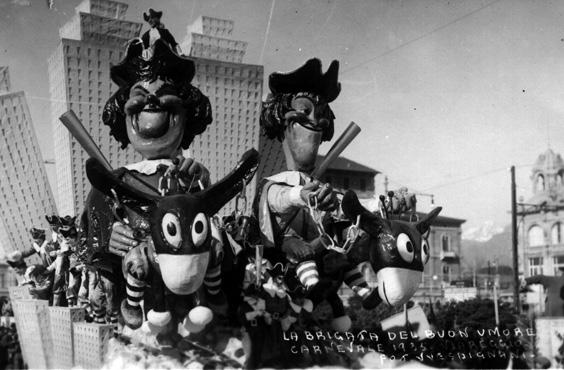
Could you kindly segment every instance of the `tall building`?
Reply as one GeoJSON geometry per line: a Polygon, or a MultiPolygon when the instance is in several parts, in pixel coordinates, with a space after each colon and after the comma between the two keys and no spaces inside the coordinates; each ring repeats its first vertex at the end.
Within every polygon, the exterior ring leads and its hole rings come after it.
{"type": "Polygon", "coordinates": [[[76,13],[72,19],[59,30],[61,41],[48,61],[50,87],[52,120],[54,131],[54,144],[57,179],[57,200],[60,213],[75,215],[81,210],[90,188],[84,169],[84,164],[88,156],[59,120],[60,115],[69,109],[73,109],[101,150],[115,168],[142,159],[131,147],[123,151],[110,135],[108,127],[104,126],[101,120],[104,104],[113,92],[117,89],[110,79],[110,66],[122,60],[125,42],[139,35],[143,24],[124,20],[128,4],[107,0],[84,0],[76,9],[76,13]]]}
{"type": "MultiPolygon", "coordinates": [[[[233,21],[201,16],[188,28],[188,33],[181,45],[181,50],[195,60],[196,72],[193,84],[211,99],[214,121],[203,134],[197,137],[191,147],[192,155],[210,170],[212,181],[217,181],[227,174],[235,165],[240,157],[247,149],[254,148],[259,150],[263,159],[255,177],[246,190],[249,208],[254,195],[257,180],[274,170],[281,167],[280,162],[284,160],[280,145],[266,142],[266,138],[260,135],[259,122],[263,82],[263,66],[242,63],[247,44],[246,42],[230,39],[234,26],[233,21]]],[[[234,210],[235,202],[231,201],[223,210],[224,214],[234,210]]]]}
{"type": "Polygon", "coordinates": [[[22,91],[14,92],[7,91],[10,86],[8,67],[0,67],[0,161],[1,165],[0,176],[0,254],[7,253],[14,250],[21,250],[31,245],[31,237],[29,233],[29,227],[48,227],[44,215],[56,213],[56,207],[45,169],[43,160],[28,108],[25,96],[22,91]]]}
{"type": "Polygon", "coordinates": [[[564,162],[560,155],[549,149],[538,157],[533,167],[531,177],[533,196],[518,209],[522,227],[520,234],[520,252],[519,259],[521,263],[520,267],[525,277],[539,274],[550,275],[560,275],[559,268],[564,266],[564,162]]]}

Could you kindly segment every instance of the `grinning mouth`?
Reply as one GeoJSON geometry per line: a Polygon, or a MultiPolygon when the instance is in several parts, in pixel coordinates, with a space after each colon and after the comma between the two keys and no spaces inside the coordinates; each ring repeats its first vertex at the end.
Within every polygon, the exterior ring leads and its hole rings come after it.
{"type": "Polygon", "coordinates": [[[171,112],[157,108],[147,108],[132,116],[132,124],[134,131],[138,133],[140,136],[150,138],[157,138],[163,136],[169,129],[173,122],[171,112]]]}

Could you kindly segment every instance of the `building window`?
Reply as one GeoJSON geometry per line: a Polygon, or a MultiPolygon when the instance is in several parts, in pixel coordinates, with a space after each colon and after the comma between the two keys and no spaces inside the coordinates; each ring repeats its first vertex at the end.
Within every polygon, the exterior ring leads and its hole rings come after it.
{"type": "Polygon", "coordinates": [[[536,182],[535,189],[537,192],[542,191],[540,192],[545,191],[545,184],[544,177],[543,175],[539,175],[537,178],[536,182]]]}
{"type": "Polygon", "coordinates": [[[536,225],[533,225],[529,230],[528,234],[528,238],[529,246],[540,246],[544,244],[544,234],[543,230],[540,226],[536,225]]]}
{"type": "Polygon", "coordinates": [[[443,280],[444,282],[448,282],[452,279],[450,279],[451,270],[450,266],[446,265],[443,265],[442,268],[443,276],[443,280]]]}
{"type": "Polygon", "coordinates": [[[443,234],[441,239],[442,251],[444,252],[446,252],[450,251],[450,240],[449,235],[445,234],[443,234]]]}
{"type": "Polygon", "coordinates": [[[345,190],[349,189],[349,178],[345,177],[343,180],[343,187],[345,190]]]}
{"type": "Polygon", "coordinates": [[[366,191],[366,180],[364,179],[360,179],[360,190],[362,191],[366,191]]]}
{"type": "Polygon", "coordinates": [[[541,257],[531,257],[533,258],[529,258],[529,272],[530,276],[543,274],[543,258],[541,257]]]}
{"type": "Polygon", "coordinates": [[[562,241],[561,224],[562,223],[558,222],[554,224],[551,229],[551,240],[552,244],[560,244],[562,241]]]}
{"type": "Polygon", "coordinates": [[[564,255],[560,255],[562,256],[554,256],[553,259],[554,275],[558,276],[558,275],[562,274],[560,272],[560,268],[564,268],[564,255]]]}

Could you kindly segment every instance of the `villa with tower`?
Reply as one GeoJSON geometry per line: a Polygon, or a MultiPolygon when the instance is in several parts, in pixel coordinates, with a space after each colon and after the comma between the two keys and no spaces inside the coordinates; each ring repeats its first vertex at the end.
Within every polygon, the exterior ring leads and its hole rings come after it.
{"type": "Polygon", "coordinates": [[[531,179],[533,196],[524,203],[520,203],[518,210],[520,229],[520,257],[520,271],[527,277],[538,274],[549,275],[560,275],[559,268],[564,266],[564,162],[561,156],[549,148],[538,157],[532,169],[531,179]]]}

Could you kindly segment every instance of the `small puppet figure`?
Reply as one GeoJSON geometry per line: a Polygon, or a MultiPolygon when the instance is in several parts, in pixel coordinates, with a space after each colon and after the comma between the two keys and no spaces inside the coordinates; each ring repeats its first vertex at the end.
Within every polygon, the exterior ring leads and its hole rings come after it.
{"type": "Polygon", "coordinates": [[[6,257],[6,263],[15,271],[16,278],[18,285],[24,285],[27,281],[26,276],[25,278],[25,273],[28,267],[25,261],[21,251],[17,250],[9,253],[6,257]]]}
{"type": "Polygon", "coordinates": [[[88,286],[87,273],[82,256],[84,252],[86,240],[80,237],[79,231],[73,221],[71,225],[66,224],[60,227],[59,231],[60,237],[61,251],[68,260],[65,264],[68,265],[68,283],[66,295],[68,306],[72,307],[79,305],[84,307],[88,301],[88,286]]]}
{"type": "Polygon", "coordinates": [[[53,305],[58,306],[64,305],[63,299],[66,295],[69,269],[69,256],[71,253],[70,245],[74,242],[71,237],[67,237],[67,242],[61,232],[63,229],[66,235],[73,233],[73,236],[76,237],[75,221],[77,217],[69,216],[61,217],[54,215],[50,217],[45,216],[50,225],[52,232],[52,241],[51,243],[54,247],[52,254],[55,258],[54,262],[49,268],[54,271],[53,301],[53,305]]]}
{"type": "Polygon", "coordinates": [[[53,296],[52,292],[54,275],[53,271],[50,271],[42,265],[36,264],[38,265],[31,265],[26,271],[26,279],[32,282],[32,286],[29,291],[30,293],[35,299],[48,300],[51,305],[53,296]]]}
{"type": "MultiPolygon", "coordinates": [[[[180,56],[181,51],[174,37],[165,27],[161,20],[163,12],[149,8],[147,12],[143,14],[143,19],[149,24],[150,28],[141,36],[145,50],[151,50],[157,40],[159,39],[163,41],[175,52],[180,56]]],[[[148,57],[150,54],[146,54],[148,57]]]]}
{"type": "MultiPolygon", "coordinates": [[[[143,41],[135,39],[128,44],[124,60],[111,68],[111,78],[120,88],[106,103],[102,119],[110,128],[110,134],[125,148],[130,144],[144,158],[141,162],[130,164],[113,172],[117,177],[140,192],[161,196],[175,194],[197,192],[209,185],[209,173],[202,165],[190,158],[184,158],[181,153],[182,149],[188,149],[196,135],[201,134],[212,121],[210,100],[191,84],[195,69],[194,62],[173,52],[165,40],[157,39],[152,46],[149,58],[143,41]]],[[[108,197],[97,190],[93,190],[87,202],[86,215],[88,226],[88,243],[92,246],[92,238],[97,237],[99,247],[93,257],[98,267],[111,272],[125,287],[126,296],[121,303],[121,312],[126,325],[134,329],[140,327],[144,319],[141,304],[143,300],[149,321],[157,328],[170,322],[170,314],[165,312],[158,315],[151,313],[151,296],[145,296],[146,287],[151,284],[146,252],[151,241],[149,221],[129,207],[122,206],[119,197],[108,197]]],[[[219,274],[221,264],[219,240],[214,238],[213,252],[207,272],[211,280],[221,282],[219,274]]],[[[206,300],[219,305],[222,301],[221,292],[214,288],[206,290],[206,300]]]]}
{"type": "Polygon", "coordinates": [[[37,253],[42,262],[43,266],[50,270],[54,270],[55,266],[56,252],[57,246],[53,242],[48,240],[46,236],[46,230],[42,229],[32,228],[31,227],[30,232],[33,240],[32,247],[25,250],[22,253],[23,258],[27,258],[35,253],[37,253]]]}
{"type": "MultiPolygon", "coordinates": [[[[330,184],[323,184],[310,176],[314,168],[319,146],[322,142],[331,140],[334,130],[334,115],[329,105],[340,94],[340,84],[338,80],[338,61],[333,61],[326,73],[322,73],[321,62],[317,59],[311,59],[292,73],[273,73],[269,78],[269,86],[271,93],[263,104],[260,123],[267,137],[272,140],[276,139],[282,142],[288,170],[263,180],[255,200],[255,212],[257,213],[265,246],[279,246],[290,261],[296,264],[296,272],[301,283],[310,291],[319,281],[319,271],[314,258],[326,249],[326,235],[320,235],[320,227],[340,205],[337,196],[330,184]]],[[[368,286],[357,266],[351,265],[347,267],[345,282],[351,289],[365,300],[365,306],[371,308],[377,303],[369,298],[375,293],[368,286]]]]}

